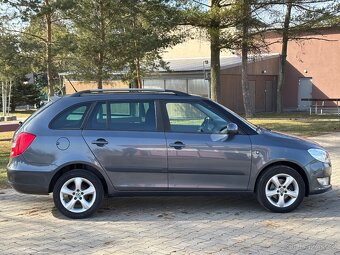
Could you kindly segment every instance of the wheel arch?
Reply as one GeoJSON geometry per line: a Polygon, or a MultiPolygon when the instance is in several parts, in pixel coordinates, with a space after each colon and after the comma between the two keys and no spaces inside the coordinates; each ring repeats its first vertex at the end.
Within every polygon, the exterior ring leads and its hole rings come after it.
{"type": "Polygon", "coordinates": [[[50,182],[48,192],[52,192],[55,185],[58,179],[65,173],[72,170],[77,169],[82,169],[90,172],[96,175],[100,180],[103,186],[104,192],[106,196],[108,193],[108,186],[107,181],[101,172],[95,167],[89,164],[81,162],[74,162],[63,166],[59,169],[56,172],[53,176],[50,182]]]}
{"type": "Polygon", "coordinates": [[[278,162],[274,162],[267,165],[261,170],[257,176],[254,187],[254,190],[252,191],[256,192],[258,183],[262,175],[272,167],[281,165],[283,166],[287,166],[293,169],[299,173],[303,180],[305,184],[305,196],[308,196],[309,194],[309,181],[307,175],[305,171],[301,166],[296,163],[288,161],[276,161],[278,162]]]}

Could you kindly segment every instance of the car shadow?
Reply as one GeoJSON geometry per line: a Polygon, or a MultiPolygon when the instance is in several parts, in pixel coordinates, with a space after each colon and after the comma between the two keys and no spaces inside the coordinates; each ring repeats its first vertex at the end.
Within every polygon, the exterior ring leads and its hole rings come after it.
{"type": "MultiPolygon", "coordinates": [[[[95,215],[89,218],[80,220],[91,222],[110,221],[114,222],[135,221],[179,220],[182,221],[191,221],[194,219],[219,220],[232,216],[239,218],[243,217],[248,218],[268,219],[273,217],[273,213],[266,210],[257,202],[255,194],[230,194],[214,196],[213,195],[205,196],[168,196],[146,197],[112,197],[104,199],[102,205],[95,215]]],[[[275,214],[277,219],[302,218],[314,218],[316,213],[318,217],[340,217],[339,213],[340,209],[340,189],[338,188],[323,194],[315,196],[306,197],[303,202],[297,209],[290,213],[282,214],[275,214]]],[[[52,213],[55,218],[68,219],[55,208],[53,208],[52,213]]]]}

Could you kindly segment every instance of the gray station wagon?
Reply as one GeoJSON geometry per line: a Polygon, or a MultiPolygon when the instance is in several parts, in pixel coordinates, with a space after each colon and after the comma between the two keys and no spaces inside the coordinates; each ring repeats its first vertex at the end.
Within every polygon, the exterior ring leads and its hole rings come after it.
{"type": "Polygon", "coordinates": [[[232,192],[248,192],[255,193],[261,205],[274,212],[289,212],[298,207],[305,196],[330,190],[331,166],[329,155],[321,146],[311,142],[255,126],[223,106],[208,99],[176,91],[160,90],[120,89],[122,90],[90,90],[78,92],[72,95],[54,99],[26,120],[15,133],[8,168],[8,178],[11,185],[19,192],[37,194],[47,194],[53,192],[54,203],[61,213],[71,218],[83,218],[91,215],[98,209],[104,196],[182,194],[198,194],[232,192]]]}

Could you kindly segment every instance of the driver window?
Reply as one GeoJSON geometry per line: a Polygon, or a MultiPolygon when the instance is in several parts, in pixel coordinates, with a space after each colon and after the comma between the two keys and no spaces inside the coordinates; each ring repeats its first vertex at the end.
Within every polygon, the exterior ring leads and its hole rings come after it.
{"type": "Polygon", "coordinates": [[[206,107],[199,103],[193,102],[169,102],[165,104],[168,115],[170,124],[170,131],[174,132],[197,133],[217,133],[226,126],[228,122],[206,107]]]}

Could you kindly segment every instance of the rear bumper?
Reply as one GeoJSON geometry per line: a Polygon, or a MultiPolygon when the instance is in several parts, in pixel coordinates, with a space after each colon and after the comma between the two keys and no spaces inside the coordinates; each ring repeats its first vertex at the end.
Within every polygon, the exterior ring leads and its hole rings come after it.
{"type": "Polygon", "coordinates": [[[42,173],[35,173],[37,172],[31,173],[32,172],[14,171],[8,170],[7,172],[9,184],[17,191],[21,193],[34,194],[48,194],[49,187],[49,183],[48,183],[43,179],[45,179],[42,173]]]}
{"type": "Polygon", "coordinates": [[[25,164],[23,160],[20,160],[20,155],[18,157],[10,161],[7,167],[7,171],[8,181],[11,186],[16,190],[21,193],[34,194],[49,194],[49,186],[53,177],[56,166],[52,165],[31,165],[25,164]]]}

